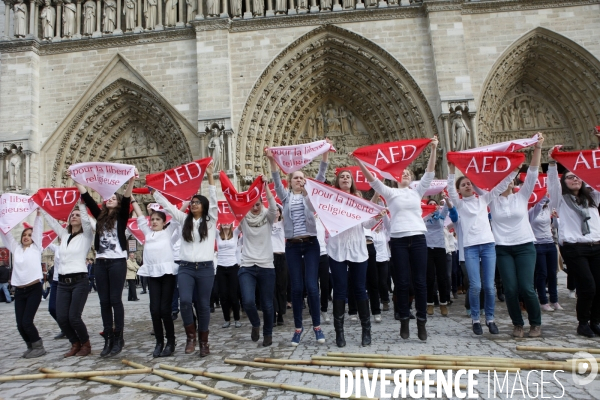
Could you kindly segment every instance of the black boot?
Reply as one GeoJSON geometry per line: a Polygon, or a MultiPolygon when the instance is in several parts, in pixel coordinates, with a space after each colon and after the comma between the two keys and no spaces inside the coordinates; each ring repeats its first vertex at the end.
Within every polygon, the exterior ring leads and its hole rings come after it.
{"type": "Polygon", "coordinates": [[[371,326],[369,306],[369,300],[367,299],[357,301],[357,305],[359,317],[361,323],[362,329],[362,346],[367,346],[371,344],[371,326]]]}
{"type": "Polygon", "coordinates": [[[163,350],[160,354],[160,357],[166,357],[170,356],[174,353],[175,345],[175,339],[174,337],[170,339],[167,339],[167,343],[163,350]]]}
{"type": "Polygon", "coordinates": [[[111,356],[115,356],[115,355],[119,354],[124,346],[123,331],[115,331],[114,334],[114,343],[111,352],[110,351],[111,356]]]}
{"type": "Polygon", "coordinates": [[[400,319],[401,324],[400,333],[401,338],[404,339],[408,339],[410,335],[409,330],[409,324],[410,318],[400,319]]]}
{"type": "Polygon", "coordinates": [[[103,336],[105,340],[105,344],[103,349],[101,353],[100,354],[101,357],[105,357],[109,356],[113,348],[114,342],[114,337],[112,332],[105,332],[101,335],[103,336]]]}
{"type": "Polygon", "coordinates": [[[339,347],[345,347],[346,343],[344,335],[344,324],[345,304],[345,300],[333,300],[333,309],[334,327],[336,335],[336,345],[339,347]]]}
{"type": "Polygon", "coordinates": [[[426,323],[426,320],[417,319],[418,334],[418,338],[423,341],[426,341],[427,339],[427,332],[425,327],[426,323]]]}
{"type": "Polygon", "coordinates": [[[164,340],[162,339],[157,339],[155,348],[153,353],[153,357],[156,358],[160,356],[164,348],[164,340]]]}

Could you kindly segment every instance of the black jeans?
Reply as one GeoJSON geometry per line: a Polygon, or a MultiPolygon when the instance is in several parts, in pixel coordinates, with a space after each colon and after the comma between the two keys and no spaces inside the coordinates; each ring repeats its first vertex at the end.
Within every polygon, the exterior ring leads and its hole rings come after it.
{"type": "Polygon", "coordinates": [[[320,256],[319,263],[319,274],[320,296],[320,306],[322,312],[327,312],[330,290],[330,285],[329,262],[329,258],[327,254],[320,256]]]}
{"type": "MultiPolygon", "coordinates": [[[[147,292],[147,288],[148,278],[144,276],[140,276],[140,281],[142,288],[143,292],[147,292]]],[[[135,286],[134,284],[134,288],[135,290],[135,286]]],[[[137,297],[137,294],[136,295],[137,297]]]]}
{"type": "Polygon", "coordinates": [[[274,310],[280,317],[286,313],[286,305],[288,281],[288,270],[285,253],[278,254],[274,252],[275,281],[274,298],[273,304],[274,310]]]}
{"type": "Polygon", "coordinates": [[[586,323],[590,322],[596,324],[600,322],[600,244],[592,245],[563,243],[562,254],[568,266],[569,274],[573,274],[576,280],[577,294],[577,302],[576,306],[577,318],[580,323],[586,323]]]}
{"type": "Polygon", "coordinates": [[[392,260],[393,272],[396,277],[394,280],[398,288],[397,296],[398,310],[401,319],[409,318],[409,288],[412,279],[415,296],[415,306],[417,313],[417,318],[421,320],[427,320],[426,308],[427,304],[427,251],[425,235],[417,235],[400,238],[391,238],[390,243],[390,247],[392,255],[392,260]]]}
{"type": "Polygon", "coordinates": [[[100,303],[104,332],[112,332],[114,323],[114,330],[118,332],[122,331],[124,327],[124,309],[122,299],[123,286],[126,277],[127,267],[125,257],[118,259],[97,259],[95,270],[96,281],[100,303]]]}
{"type": "Polygon", "coordinates": [[[435,287],[435,282],[437,277],[437,282],[440,304],[444,305],[447,304],[449,292],[448,293],[447,264],[446,253],[445,248],[427,248],[427,304],[433,304],[436,296],[435,287]]]}
{"type": "Polygon", "coordinates": [[[37,329],[34,324],[35,315],[40,305],[43,291],[42,284],[38,282],[32,285],[22,288],[15,288],[15,313],[18,331],[26,343],[33,343],[39,341],[40,337],[37,329]]]}
{"type": "Polygon", "coordinates": [[[128,286],[128,301],[136,300],[137,298],[136,284],[136,280],[134,279],[129,279],[127,280],[128,286]]]}
{"type": "Polygon", "coordinates": [[[389,261],[384,261],[382,262],[376,262],[377,273],[378,281],[379,294],[382,302],[385,303],[389,303],[390,299],[389,296],[389,289],[390,287],[388,282],[389,278],[389,261]]]}
{"type": "Polygon", "coordinates": [[[93,288],[93,290],[97,291],[97,289],[95,281],[95,277],[92,275],[90,275],[89,278],[89,291],[91,292],[93,288]]]}
{"type": "Polygon", "coordinates": [[[230,321],[230,312],[233,311],[233,316],[235,321],[239,321],[240,317],[240,304],[238,300],[238,293],[239,287],[238,274],[239,266],[237,265],[227,267],[217,266],[217,270],[216,277],[220,295],[221,306],[225,322],[226,321],[230,321]]]}
{"type": "Polygon", "coordinates": [[[160,277],[147,277],[150,301],[150,312],[156,340],[160,343],[163,339],[163,324],[166,338],[173,340],[175,339],[173,320],[171,314],[171,307],[176,281],[176,276],[171,274],[166,274],[160,277]]]}
{"type": "Polygon", "coordinates": [[[368,259],[366,277],[366,287],[370,302],[371,314],[373,315],[377,315],[381,314],[379,280],[379,273],[376,260],[377,252],[376,254],[375,244],[371,243],[367,245],[368,255],[368,259]]]}
{"type": "Polygon", "coordinates": [[[89,293],[89,281],[86,279],[82,279],[73,284],[69,284],[62,282],[58,283],[56,306],[57,321],[61,329],[65,334],[71,343],[79,342],[83,344],[89,340],[88,332],[85,324],[82,319],[82,315],[89,293]]]}
{"type": "Polygon", "coordinates": [[[56,304],[57,293],[58,285],[58,281],[53,281],[51,282],[50,293],[50,297],[48,301],[48,310],[54,320],[57,321],[56,304]]]}

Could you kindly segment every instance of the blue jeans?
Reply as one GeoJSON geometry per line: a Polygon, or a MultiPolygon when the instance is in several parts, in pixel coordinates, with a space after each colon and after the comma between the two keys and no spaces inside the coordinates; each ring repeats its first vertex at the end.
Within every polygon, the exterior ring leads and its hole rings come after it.
{"type": "Polygon", "coordinates": [[[54,281],[51,281],[50,292],[50,297],[48,303],[48,310],[51,315],[57,323],[56,304],[58,281],[54,281]]]}
{"type": "Polygon", "coordinates": [[[198,331],[203,332],[208,330],[210,319],[210,298],[214,281],[214,269],[212,261],[202,262],[193,262],[181,261],[177,280],[179,288],[181,311],[184,327],[194,323],[192,307],[193,300],[197,300],[195,306],[198,319],[198,331]]]}
{"type": "Polygon", "coordinates": [[[272,336],[272,332],[274,320],[273,297],[275,289],[275,268],[262,268],[255,265],[250,267],[243,267],[239,268],[238,275],[239,286],[241,291],[243,307],[253,327],[260,327],[261,322],[257,310],[255,296],[257,284],[260,294],[260,301],[264,319],[263,332],[263,336],[272,336]]]}
{"type": "Polygon", "coordinates": [[[302,328],[302,312],[304,285],[306,282],[306,287],[309,309],[314,327],[320,326],[320,302],[318,284],[318,278],[320,254],[320,246],[317,238],[314,237],[307,241],[299,243],[293,243],[287,240],[285,251],[291,285],[292,305],[295,328],[298,329],[302,328]],[[305,278],[303,281],[302,272],[302,266],[303,262],[305,269],[305,278]]]}
{"type": "Polygon", "coordinates": [[[424,235],[416,235],[400,238],[391,238],[390,243],[390,248],[392,256],[392,273],[394,276],[394,281],[398,288],[397,293],[397,301],[399,309],[400,319],[407,319],[410,317],[409,294],[411,279],[413,286],[415,298],[415,305],[418,320],[427,320],[427,315],[426,311],[427,305],[427,249],[426,240],[424,235]]]}
{"type": "Polygon", "coordinates": [[[5,297],[5,301],[9,304],[12,300],[11,296],[8,289],[8,283],[0,283],[0,291],[1,289],[4,293],[5,297]]]}
{"type": "Polygon", "coordinates": [[[331,271],[333,283],[333,300],[345,300],[348,294],[348,275],[352,275],[353,283],[352,288],[356,300],[363,300],[367,299],[366,284],[368,260],[359,263],[347,261],[339,262],[329,257],[329,267],[331,271]]]}
{"type": "Polygon", "coordinates": [[[480,293],[483,283],[486,321],[491,323],[494,319],[495,297],[494,277],[495,278],[496,257],[495,242],[464,247],[465,263],[469,281],[469,298],[472,321],[480,321],[480,293]]]}
{"type": "Polygon", "coordinates": [[[554,243],[547,243],[545,244],[535,244],[536,253],[537,255],[535,269],[535,286],[537,291],[539,302],[543,305],[548,303],[548,298],[546,294],[546,279],[551,303],[558,303],[557,280],[558,256],[556,246],[554,243]]]}

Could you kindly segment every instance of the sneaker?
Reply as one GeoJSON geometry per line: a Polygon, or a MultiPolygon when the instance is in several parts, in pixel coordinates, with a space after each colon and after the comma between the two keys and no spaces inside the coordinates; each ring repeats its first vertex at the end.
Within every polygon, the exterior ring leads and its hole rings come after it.
{"type": "Polygon", "coordinates": [[[286,308],[289,309],[293,308],[292,307],[291,303],[289,302],[287,302],[286,308]]]}
{"type": "Polygon", "coordinates": [[[498,334],[499,332],[499,331],[496,325],[492,320],[491,322],[487,322],[486,324],[488,327],[490,335],[491,334],[498,334]]]}
{"type": "Polygon", "coordinates": [[[322,310],[321,315],[321,320],[325,322],[330,322],[330,318],[327,312],[323,312],[322,310]]]}
{"type": "Polygon", "coordinates": [[[301,330],[295,330],[293,337],[291,342],[292,346],[298,346],[301,338],[301,334],[303,333],[303,328],[299,329],[301,330]]]}
{"type": "Polygon", "coordinates": [[[480,323],[478,322],[476,322],[472,324],[473,333],[477,335],[482,335],[483,333],[483,331],[480,323]]]}
{"type": "Polygon", "coordinates": [[[390,310],[389,303],[390,302],[384,302],[383,304],[382,311],[388,311],[390,310]]]}
{"type": "Polygon", "coordinates": [[[173,321],[177,320],[178,316],[178,312],[173,312],[172,315],[172,319],[173,321]]]}
{"type": "Polygon", "coordinates": [[[374,317],[375,322],[380,323],[382,322],[382,319],[380,314],[376,315],[374,317]]]}
{"type": "Polygon", "coordinates": [[[357,314],[352,314],[354,315],[350,315],[350,321],[356,322],[357,320],[357,314]]]}
{"type": "Polygon", "coordinates": [[[560,305],[559,303],[550,303],[551,307],[555,310],[561,311],[559,310],[564,310],[560,305]]]}
{"type": "Polygon", "coordinates": [[[236,320],[234,324],[235,328],[240,328],[242,325],[240,321],[238,320],[237,322],[236,320]]]}
{"type": "Polygon", "coordinates": [[[316,328],[313,328],[315,335],[316,341],[319,343],[325,343],[325,338],[323,332],[320,327],[316,328]]]}
{"type": "Polygon", "coordinates": [[[434,305],[427,305],[427,314],[429,315],[433,315],[434,313],[434,305]]]}
{"type": "Polygon", "coordinates": [[[523,326],[515,325],[513,329],[513,331],[512,336],[516,338],[523,338],[524,336],[523,326]]]}
{"type": "Polygon", "coordinates": [[[552,312],[554,311],[554,307],[553,309],[548,303],[544,304],[540,304],[540,307],[541,311],[552,312]]]}
{"type": "Polygon", "coordinates": [[[469,317],[471,316],[471,313],[470,309],[466,309],[466,316],[469,317]]]}
{"type": "Polygon", "coordinates": [[[536,338],[541,336],[541,326],[530,326],[529,337],[533,337],[536,338]]]}
{"type": "Polygon", "coordinates": [[[574,299],[576,298],[576,294],[574,290],[571,290],[569,294],[569,298],[574,299]]]}
{"type": "Polygon", "coordinates": [[[229,328],[230,326],[230,321],[225,321],[223,325],[220,327],[225,328],[229,328]]]}

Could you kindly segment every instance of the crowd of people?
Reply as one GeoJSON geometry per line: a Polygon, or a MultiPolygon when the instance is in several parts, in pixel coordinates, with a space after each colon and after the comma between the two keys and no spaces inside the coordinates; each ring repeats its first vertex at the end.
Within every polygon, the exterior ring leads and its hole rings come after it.
{"type": "MultiPolygon", "coordinates": [[[[76,184],[83,200],[71,213],[66,228],[44,211],[38,211],[33,227],[24,230],[19,241],[0,232],[0,236],[14,256],[11,283],[15,288],[16,325],[27,346],[24,358],[41,357],[46,351],[33,321],[42,297],[41,268],[43,216],[59,238],[60,244],[53,246],[55,270],[51,288],[51,313],[72,345],[64,357],[90,355],[91,343],[82,315],[89,294],[95,287],[100,301],[104,343],[100,357],[117,356],[125,346],[122,294],[125,282],[129,283],[129,300],[136,301],[135,274],[146,280],[150,299],[150,314],[156,341],[153,357],[171,356],[176,348],[174,322],[180,310],[186,337],[185,354],[198,352],[201,357],[209,356],[209,324],[217,295],[224,318],[223,328],[241,328],[240,315],[244,311],[251,325],[250,338],[256,342],[263,336],[262,346],[271,346],[273,327],[284,325],[284,316],[291,307],[294,327],[290,345],[299,346],[304,329],[303,309],[308,308],[315,342],[324,343],[327,337],[321,324],[330,321],[329,304],[332,312],[336,346],[345,347],[345,317],[360,321],[362,346],[372,343],[371,314],[377,324],[393,302],[395,318],[400,321],[400,338],[409,339],[411,318],[416,321],[418,339],[427,340],[426,321],[438,304],[441,316],[449,315],[449,304],[463,291],[473,334],[483,335],[482,321],[491,335],[500,333],[494,318],[496,296],[506,302],[514,338],[524,337],[524,309],[527,314],[530,338],[542,336],[542,311],[563,310],[558,301],[557,278],[559,251],[577,290],[577,333],[589,338],[600,334],[600,199],[600,192],[586,186],[573,172],[565,171],[559,179],[556,163],[549,152],[548,196],[529,209],[528,202],[538,178],[544,138],[540,133],[523,182],[518,181],[519,167],[488,192],[476,187],[467,176],[456,177],[454,164],[448,163],[447,194],[441,200],[425,199],[436,211],[422,217],[422,199],[435,177],[437,138],[431,140],[429,161],[419,182],[411,187],[415,175],[407,168],[400,181],[388,184],[375,178],[363,162],[351,156],[373,190],[360,193],[349,170],[340,170],[331,184],[338,190],[386,206],[381,213],[330,238],[305,191],[306,176],[300,169],[288,175],[286,189],[272,152],[265,149],[278,202],[265,182],[266,204],[259,199],[235,227],[233,223],[218,224],[218,204],[212,164],[207,167],[208,197],[198,194],[178,208],[161,193],[149,188],[157,205],[148,207],[149,221],[132,193],[135,178],[131,178],[122,194],[115,194],[99,207],[82,184],[76,184]],[[127,252],[127,224],[132,206],[145,239],[142,267],[127,252]],[[92,268],[88,253],[92,246],[96,255],[92,268]]],[[[315,181],[324,182],[328,166],[328,152],[323,155],[315,181]]]]}

